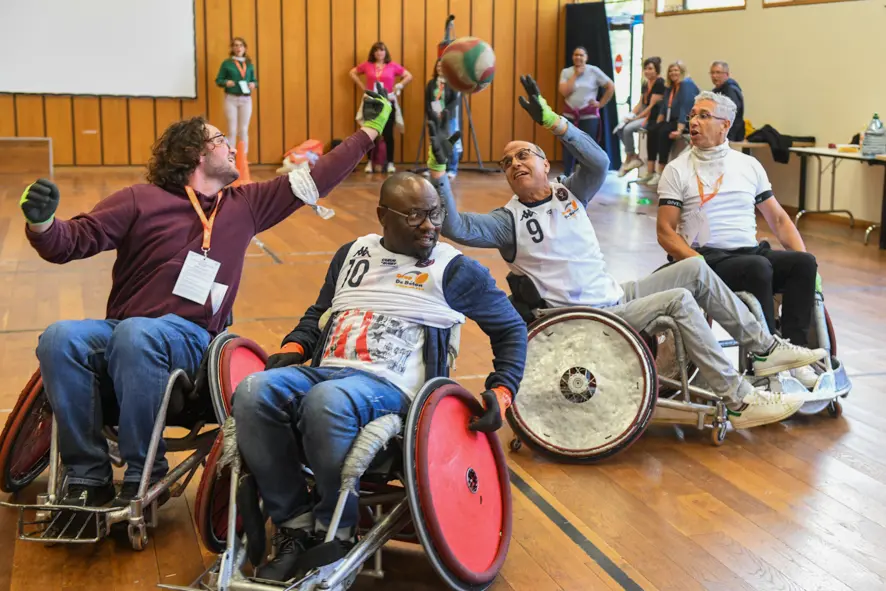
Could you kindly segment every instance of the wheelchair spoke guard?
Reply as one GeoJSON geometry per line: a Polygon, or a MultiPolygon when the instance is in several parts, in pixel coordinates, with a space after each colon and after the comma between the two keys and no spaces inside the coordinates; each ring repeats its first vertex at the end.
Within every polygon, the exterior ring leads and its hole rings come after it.
{"type": "MultiPolygon", "coordinates": [[[[215,411],[221,425],[229,415],[233,394],[240,382],[252,373],[263,371],[268,355],[252,340],[227,334],[228,338],[216,337],[207,352],[209,364],[209,386],[215,411]]],[[[206,464],[198,488],[195,505],[196,525],[201,539],[208,550],[217,553],[224,552],[228,531],[228,508],[230,501],[230,466],[218,470],[218,462],[222,453],[224,435],[220,432],[206,460],[206,464]]]]}
{"type": "Polygon", "coordinates": [[[620,318],[604,311],[587,308],[572,308],[546,316],[529,326],[526,368],[520,391],[507,415],[510,424],[521,440],[537,452],[560,461],[588,463],[605,459],[627,448],[643,434],[653,414],[658,392],[656,369],[652,355],[643,338],[620,318]]]}
{"type": "Polygon", "coordinates": [[[468,591],[485,589],[491,585],[504,563],[511,537],[512,511],[507,463],[497,435],[472,432],[468,428],[471,418],[482,409],[479,402],[459,385],[444,378],[429,381],[417,395],[410,408],[404,433],[405,484],[413,523],[422,545],[434,568],[450,588],[468,591]]]}
{"type": "Polygon", "coordinates": [[[15,406],[8,417],[0,438],[0,490],[9,493],[17,492],[28,485],[42,473],[49,464],[53,416],[48,398],[43,387],[41,374],[38,368],[21,393],[15,406]]]}

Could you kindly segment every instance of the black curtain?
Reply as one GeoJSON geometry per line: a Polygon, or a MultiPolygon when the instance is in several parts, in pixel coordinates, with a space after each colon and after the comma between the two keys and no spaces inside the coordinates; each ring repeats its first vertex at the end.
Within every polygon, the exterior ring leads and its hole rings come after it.
{"type": "MultiPolygon", "coordinates": [[[[609,30],[604,1],[591,3],[570,4],[566,6],[565,51],[565,63],[567,67],[572,65],[572,54],[576,46],[586,47],[588,54],[588,64],[598,67],[608,76],[614,80],[613,60],[610,43],[609,30]]],[[[598,137],[594,138],[609,155],[612,170],[618,169],[621,165],[620,147],[617,138],[612,134],[618,120],[615,96],[600,112],[601,119],[598,133],[598,137]]]]}

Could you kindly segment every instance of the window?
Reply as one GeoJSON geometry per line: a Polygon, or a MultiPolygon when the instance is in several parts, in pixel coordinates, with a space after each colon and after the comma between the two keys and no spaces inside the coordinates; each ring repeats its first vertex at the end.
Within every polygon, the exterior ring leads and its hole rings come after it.
{"type": "Polygon", "coordinates": [[[659,16],[697,12],[701,12],[744,9],[746,4],[746,0],[656,0],[656,15],[659,16]]]}
{"type": "Polygon", "coordinates": [[[764,8],[772,7],[796,5],[816,4],[823,3],[857,1],[858,0],[762,0],[764,8]]]}

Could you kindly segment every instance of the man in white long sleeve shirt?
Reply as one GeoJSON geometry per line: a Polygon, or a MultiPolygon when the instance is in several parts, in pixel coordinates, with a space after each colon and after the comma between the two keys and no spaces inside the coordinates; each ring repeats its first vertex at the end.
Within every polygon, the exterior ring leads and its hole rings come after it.
{"type": "Polygon", "coordinates": [[[665,314],[677,321],[689,355],[715,393],[726,400],[734,428],[747,428],[778,421],[792,415],[806,401],[802,397],[757,390],[730,364],[704,317],[702,309],[754,354],[754,373],[760,377],[806,365],[825,356],[825,351],[800,348],[770,334],[700,257],[678,262],[642,279],[620,284],[609,274],[586,207],[604,181],[609,162],[607,155],[593,140],[550,109],[530,76],[520,78],[530,98],[520,97],[520,104],[537,123],[550,130],[581,163],[579,171],[559,183],[549,181],[550,164],[537,144],[514,140],[505,147],[500,164],[514,195],[506,205],[487,214],[459,213],[444,171],[452,139],[441,138],[432,125],[432,143],[428,162],[434,184],[448,213],[443,225],[443,236],[465,246],[497,248],[518,281],[510,281],[514,305],[526,304],[531,308],[582,305],[604,308],[620,317],[637,330],[645,330],[655,318],[665,314]]]}

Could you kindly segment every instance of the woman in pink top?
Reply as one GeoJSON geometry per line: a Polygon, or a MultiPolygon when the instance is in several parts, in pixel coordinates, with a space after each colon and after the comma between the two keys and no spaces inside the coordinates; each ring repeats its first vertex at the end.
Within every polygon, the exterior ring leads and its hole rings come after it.
{"type": "Polygon", "coordinates": [[[365,173],[373,173],[373,163],[377,172],[385,171],[390,174],[396,171],[393,163],[394,145],[394,126],[398,118],[402,121],[397,99],[403,88],[412,81],[412,75],[404,67],[392,60],[385,44],[379,41],[372,46],[367,60],[351,70],[349,75],[362,90],[374,90],[377,82],[381,82],[388,94],[388,98],[392,104],[393,110],[381,137],[372,152],[365,168],[365,173]],[[360,78],[360,74],[364,75],[366,79],[365,86],[360,78]]]}

